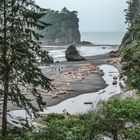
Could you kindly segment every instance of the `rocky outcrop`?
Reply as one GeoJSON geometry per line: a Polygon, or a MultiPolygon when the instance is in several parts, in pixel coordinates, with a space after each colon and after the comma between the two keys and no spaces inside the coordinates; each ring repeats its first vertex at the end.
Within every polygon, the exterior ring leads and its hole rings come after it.
{"type": "Polygon", "coordinates": [[[44,64],[48,65],[54,63],[53,57],[52,57],[48,55],[45,56],[41,58],[41,63],[44,64]]]}
{"type": "Polygon", "coordinates": [[[92,46],[94,44],[88,41],[82,41],[81,40],[80,45],[85,46],[85,45],[88,46],[92,46]]]}
{"type": "Polygon", "coordinates": [[[43,43],[47,45],[65,45],[72,44],[74,41],[77,44],[79,44],[81,40],[81,36],[79,30],[79,20],[77,16],[77,11],[70,11],[65,8],[63,8],[61,12],[57,11],[51,10],[41,19],[43,22],[46,22],[52,25],[46,28],[39,32],[40,34],[44,36],[43,43]]]}
{"type": "Polygon", "coordinates": [[[115,51],[110,51],[109,54],[110,57],[117,57],[117,52],[115,51]]]}
{"type": "Polygon", "coordinates": [[[65,51],[67,61],[80,61],[85,60],[85,58],[81,56],[76,48],[76,46],[75,45],[71,45],[67,48],[66,53],[65,51]]]}

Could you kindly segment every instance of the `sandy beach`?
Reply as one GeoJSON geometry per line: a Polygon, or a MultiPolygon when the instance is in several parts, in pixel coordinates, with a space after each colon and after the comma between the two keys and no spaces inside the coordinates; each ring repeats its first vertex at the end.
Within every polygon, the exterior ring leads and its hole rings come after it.
{"type": "MultiPolygon", "coordinates": [[[[47,67],[47,76],[53,80],[53,84],[54,86],[52,89],[52,91],[48,92],[41,90],[41,93],[43,97],[43,100],[47,103],[47,107],[58,104],[59,103],[66,99],[71,98],[77,96],[81,94],[87,94],[85,93],[95,92],[106,87],[107,86],[105,82],[102,77],[103,73],[98,67],[99,65],[107,63],[108,58],[109,60],[109,55],[107,54],[103,54],[105,55],[99,55],[90,57],[86,57],[86,61],[72,62],[61,62],[47,67]]],[[[14,105],[9,102],[8,106],[8,110],[14,110],[19,109],[14,105]]],[[[27,93],[26,92],[26,97],[33,99],[32,95],[30,95],[27,93]]],[[[35,101],[34,100],[33,103],[36,107],[37,105],[35,101]]],[[[45,69],[42,71],[46,71],[45,69]]]]}

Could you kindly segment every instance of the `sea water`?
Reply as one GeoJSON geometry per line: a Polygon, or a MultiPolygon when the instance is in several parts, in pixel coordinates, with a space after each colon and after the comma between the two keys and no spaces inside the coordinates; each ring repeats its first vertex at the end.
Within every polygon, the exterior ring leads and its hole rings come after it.
{"type": "MultiPolygon", "coordinates": [[[[89,41],[93,43],[95,45],[91,46],[77,46],[77,49],[79,52],[83,57],[99,55],[107,53],[114,50],[115,51],[116,51],[121,43],[122,37],[123,39],[124,33],[122,32],[82,32],[81,35],[82,40],[89,41]],[[117,47],[115,46],[112,45],[117,45],[117,47]]],[[[42,48],[50,53],[48,54],[53,57],[55,62],[58,61],[66,61],[65,54],[66,48],[67,50],[68,45],[62,46],[47,46],[46,45],[42,46],[42,48]]]]}
{"type": "Polygon", "coordinates": [[[114,45],[118,45],[120,44],[123,37],[125,33],[126,32],[121,32],[117,31],[119,32],[81,32],[81,40],[84,41],[89,41],[93,43],[94,44],[103,44],[114,45]]]}

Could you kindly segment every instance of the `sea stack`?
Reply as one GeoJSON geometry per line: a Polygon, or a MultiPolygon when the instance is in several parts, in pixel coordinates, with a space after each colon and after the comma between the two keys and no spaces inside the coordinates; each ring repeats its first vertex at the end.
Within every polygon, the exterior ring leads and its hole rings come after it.
{"type": "Polygon", "coordinates": [[[72,45],[70,45],[67,49],[65,53],[67,61],[81,61],[85,60],[85,58],[81,56],[76,48],[76,45],[74,44],[72,45]]]}

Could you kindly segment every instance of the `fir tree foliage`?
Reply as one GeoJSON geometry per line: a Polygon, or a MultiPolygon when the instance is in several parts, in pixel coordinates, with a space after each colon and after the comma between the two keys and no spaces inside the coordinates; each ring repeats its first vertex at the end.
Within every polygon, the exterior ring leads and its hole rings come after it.
{"type": "Polygon", "coordinates": [[[140,42],[135,42],[137,41],[133,42],[130,45],[124,49],[123,58],[123,68],[124,74],[128,76],[127,83],[129,86],[130,87],[133,89],[139,90],[138,91],[139,93],[140,89],[140,42]]]}
{"type": "Polygon", "coordinates": [[[3,104],[3,121],[2,125],[3,131],[5,131],[3,135],[6,135],[7,102],[9,100],[14,103],[19,107],[26,109],[28,113],[30,108],[35,114],[35,112],[43,109],[44,103],[42,100],[42,97],[37,88],[42,88],[46,90],[46,91],[50,90],[51,80],[43,75],[41,71],[35,64],[36,60],[36,56],[41,57],[47,55],[47,52],[41,50],[39,39],[41,35],[35,32],[35,29],[39,29],[38,30],[46,28],[49,24],[41,21],[40,18],[46,14],[46,10],[41,8],[35,4],[34,0],[5,0],[1,3],[0,10],[0,91],[1,95],[4,99],[3,104]],[[26,89],[28,93],[32,94],[35,100],[38,104],[37,108],[32,105],[31,100],[26,97],[22,91],[22,89],[26,89]]]}
{"type": "Polygon", "coordinates": [[[126,24],[127,22],[129,26],[128,29],[128,35],[126,39],[130,41],[126,43],[124,48],[122,61],[123,63],[123,70],[124,74],[128,76],[127,82],[130,88],[138,90],[139,93],[140,89],[140,55],[140,21],[140,9],[139,11],[140,5],[140,1],[138,0],[130,0],[128,1],[129,7],[127,11],[126,9],[126,24]]]}

